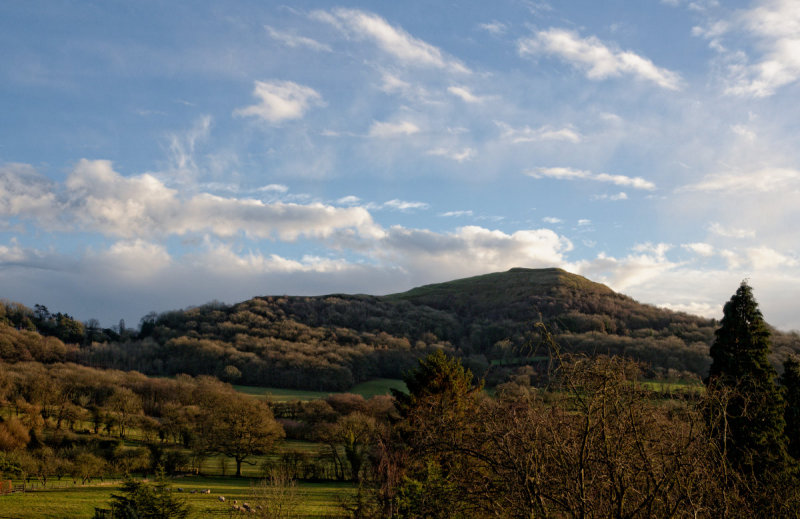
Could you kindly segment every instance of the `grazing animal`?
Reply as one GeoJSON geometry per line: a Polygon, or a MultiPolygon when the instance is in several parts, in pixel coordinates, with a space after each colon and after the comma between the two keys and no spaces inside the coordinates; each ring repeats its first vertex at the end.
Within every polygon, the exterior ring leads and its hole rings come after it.
{"type": "Polygon", "coordinates": [[[219,496],[218,499],[219,501],[224,502],[225,502],[226,498],[223,496],[219,496]]]}

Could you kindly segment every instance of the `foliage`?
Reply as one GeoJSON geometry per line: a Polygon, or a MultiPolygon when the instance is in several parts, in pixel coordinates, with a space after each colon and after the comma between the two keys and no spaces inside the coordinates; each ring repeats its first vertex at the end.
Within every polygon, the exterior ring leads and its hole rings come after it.
{"type": "Polygon", "coordinates": [[[788,444],[788,449],[791,456],[796,459],[800,459],[800,360],[795,356],[789,356],[785,361],[783,366],[784,370],[781,379],[781,383],[785,391],[784,395],[786,404],[784,413],[785,423],[785,428],[788,444]]]}
{"type": "Polygon", "coordinates": [[[128,479],[123,483],[120,494],[112,494],[112,500],[111,505],[113,516],[120,519],[185,519],[189,514],[189,508],[185,500],[174,495],[162,471],[154,484],[150,484],[145,482],[128,479]]]}
{"type": "Polygon", "coordinates": [[[715,439],[727,459],[735,470],[759,482],[781,476],[788,468],[786,439],[784,435],[783,398],[774,381],[776,374],[768,359],[770,348],[770,334],[750,287],[746,282],[742,282],[736,292],[724,306],[721,326],[715,333],[716,339],[710,350],[713,362],[709,371],[708,386],[717,391],[731,391],[730,397],[725,399],[722,406],[711,410],[712,414],[715,439]]]}

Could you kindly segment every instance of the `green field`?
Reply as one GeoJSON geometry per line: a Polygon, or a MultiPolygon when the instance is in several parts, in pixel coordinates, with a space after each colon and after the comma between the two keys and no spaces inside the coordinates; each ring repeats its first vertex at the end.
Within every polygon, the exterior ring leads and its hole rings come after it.
{"type": "MultiPolygon", "coordinates": [[[[274,401],[281,402],[297,400],[304,400],[323,399],[334,393],[328,392],[249,386],[235,385],[234,388],[238,391],[245,394],[255,396],[267,396],[274,401]]],[[[403,381],[399,379],[395,379],[379,378],[364,382],[356,385],[347,392],[361,395],[367,399],[377,395],[390,394],[390,389],[395,388],[403,391],[407,391],[407,387],[403,381]]]]}
{"type": "MultiPolygon", "coordinates": [[[[57,485],[67,485],[62,488],[54,488],[0,496],[0,519],[36,519],[41,518],[64,519],[88,519],[93,516],[95,507],[107,508],[111,493],[118,491],[119,482],[87,485],[74,485],[70,482],[58,482],[57,485]]],[[[258,480],[249,478],[219,477],[186,477],[173,480],[172,487],[176,492],[179,487],[191,508],[190,518],[197,519],[208,517],[229,517],[234,498],[240,503],[253,500],[253,485],[257,485],[258,480]],[[212,490],[210,494],[200,493],[206,489],[212,490]],[[218,496],[224,496],[227,501],[221,502],[218,496]]],[[[297,517],[307,518],[334,517],[343,515],[339,503],[354,491],[353,484],[336,482],[314,483],[300,482],[296,488],[297,517]]]]}

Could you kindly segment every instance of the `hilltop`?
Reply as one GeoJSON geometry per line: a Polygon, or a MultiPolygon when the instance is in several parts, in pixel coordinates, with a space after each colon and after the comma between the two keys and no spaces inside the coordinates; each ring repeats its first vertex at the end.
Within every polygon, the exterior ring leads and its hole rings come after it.
{"type": "MultiPolygon", "coordinates": [[[[64,356],[79,363],[102,367],[141,371],[152,375],[209,374],[226,381],[253,385],[325,390],[344,390],[373,377],[398,377],[432,349],[443,349],[461,357],[464,363],[492,383],[501,382],[511,369],[494,367],[511,358],[515,363],[548,353],[533,325],[542,321],[564,351],[628,355],[647,364],[649,375],[674,377],[705,376],[709,365],[708,351],[717,323],[713,320],[643,304],[604,285],[560,269],[516,269],[423,286],[401,293],[384,296],[336,294],[312,297],[288,296],[261,296],[231,306],[215,302],[192,308],[145,316],[138,334],[89,340],[80,348],[67,348],[64,356]]],[[[788,352],[800,350],[798,335],[774,333],[773,363],[779,364],[788,352]]]]}

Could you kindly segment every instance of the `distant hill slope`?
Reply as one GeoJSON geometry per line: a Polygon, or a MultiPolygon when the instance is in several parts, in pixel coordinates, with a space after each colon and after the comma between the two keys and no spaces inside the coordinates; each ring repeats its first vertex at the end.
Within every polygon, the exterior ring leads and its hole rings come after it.
{"type": "MultiPolygon", "coordinates": [[[[485,374],[492,361],[525,358],[546,353],[532,325],[543,321],[564,351],[629,355],[650,365],[650,373],[669,376],[706,375],[709,364],[708,350],[717,324],[712,320],[639,303],[603,285],[560,269],[517,269],[420,287],[386,297],[338,294],[314,297],[264,296],[230,306],[218,303],[145,317],[138,340],[97,344],[79,351],[81,363],[167,375],[181,373],[214,375],[228,381],[246,384],[341,391],[372,377],[397,377],[433,348],[444,348],[460,356],[477,374],[485,374]]],[[[779,364],[788,352],[800,350],[798,336],[775,333],[773,361],[779,364]]],[[[488,371],[489,382],[498,382],[507,373],[494,368],[488,371]]]]}

